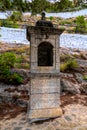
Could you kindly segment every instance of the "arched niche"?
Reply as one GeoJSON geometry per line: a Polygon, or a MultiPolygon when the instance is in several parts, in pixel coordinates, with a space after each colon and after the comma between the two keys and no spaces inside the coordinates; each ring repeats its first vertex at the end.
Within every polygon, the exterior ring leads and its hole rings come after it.
{"type": "Polygon", "coordinates": [[[38,49],[38,66],[53,66],[53,45],[51,43],[47,42],[43,42],[39,44],[38,49]]]}

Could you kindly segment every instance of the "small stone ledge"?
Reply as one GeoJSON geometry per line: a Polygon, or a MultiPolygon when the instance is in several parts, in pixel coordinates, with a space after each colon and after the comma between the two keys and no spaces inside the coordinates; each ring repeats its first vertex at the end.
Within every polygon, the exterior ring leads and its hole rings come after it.
{"type": "Polygon", "coordinates": [[[30,110],[28,114],[28,118],[30,123],[37,122],[37,121],[41,121],[49,119],[58,117],[62,116],[63,112],[61,108],[59,107],[57,108],[55,108],[51,109],[53,108],[49,109],[44,109],[34,110],[30,110]]]}
{"type": "Polygon", "coordinates": [[[37,77],[60,77],[60,73],[30,73],[29,76],[30,78],[37,77]]]}
{"type": "Polygon", "coordinates": [[[30,34],[47,34],[52,35],[50,34],[54,35],[58,34],[59,35],[63,33],[64,29],[55,28],[51,27],[39,26],[27,26],[27,36],[30,34]]]}

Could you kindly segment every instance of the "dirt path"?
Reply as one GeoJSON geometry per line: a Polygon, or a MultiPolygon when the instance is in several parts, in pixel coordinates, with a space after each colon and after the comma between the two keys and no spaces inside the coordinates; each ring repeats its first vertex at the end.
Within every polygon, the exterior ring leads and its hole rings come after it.
{"type": "MultiPolygon", "coordinates": [[[[10,106],[10,104],[7,108],[7,106],[2,107],[4,108],[2,112],[3,116],[1,116],[0,124],[0,130],[87,130],[87,95],[65,95],[61,97],[61,105],[64,112],[63,116],[58,118],[49,120],[50,121],[40,122],[36,124],[34,122],[33,124],[29,124],[29,121],[27,119],[26,108],[20,108],[16,106],[10,106]],[[7,114],[3,114],[3,112],[6,112],[7,110],[7,114]]],[[[1,115],[1,112],[0,114],[1,115]]]]}

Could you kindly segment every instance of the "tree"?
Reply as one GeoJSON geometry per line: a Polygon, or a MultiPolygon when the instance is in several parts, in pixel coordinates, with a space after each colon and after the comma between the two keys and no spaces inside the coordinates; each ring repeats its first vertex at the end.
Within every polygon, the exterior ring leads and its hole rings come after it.
{"type": "Polygon", "coordinates": [[[13,0],[12,5],[13,5],[13,9],[15,9],[21,12],[28,11],[30,11],[31,7],[30,9],[30,2],[21,0],[13,0]]]}
{"type": "Polygon", "coordinates": [[[11,1],[9,0],[3,0],[4,6],[7,8],[5,9],[10,9],[11,5],[11,1]]]}
{"type": "Polygon", "coordinates": [[[60,11],[61,11],[68,8],[68,7],[72,7],[72,2],[68,0],[59,0],[61,1],[56,3],[58,3],[58,7],[60,11]]]}
{"type": "Polygon", "coordinates": [[[46,0],[33,0],[31,4],[31,9],[33,14],[41,13],[44,9],[45,12],[46,10],[49,6],[49,2],[46,0]]]}
{"type": "Polygon", "coordinates": [[[21,12],[22,12],[23,1],[21,0],[13,0],[13,7],[21,12]]]}
{"type": "Polygon", "coordinates": [[[82,0],[73,0],[74,4],[75,7],[79,6],[81,4],[82,0]]]}
{"type": "Polygon", "coordinates": [[[9,0],[0,0],[0,10],[9,10],[11,7],[11,1],[9,0]]]}
{"type": "Polygon", "coordinates": [[[31,11],[31,3],[27,1],[25,1],[22,6],[22,10],[23,12],[27,11],[31,11]]]}

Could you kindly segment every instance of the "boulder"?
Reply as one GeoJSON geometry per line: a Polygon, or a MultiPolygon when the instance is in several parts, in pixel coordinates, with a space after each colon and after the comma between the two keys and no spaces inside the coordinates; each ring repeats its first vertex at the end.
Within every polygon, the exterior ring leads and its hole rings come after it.
{"type": "Polygon", "coordinates": [[[87,52],[83,51],[81,52],[80,53],[81,58],[87,60],[87,52]]]}
{"type": "Polygon", "coordinates": [[[61,91],[64,92],[70,93],[73,94],[80,94],[80,85],[78,83],[74,83],[70,81],[67,79],[61,79],[61,91]]]}

